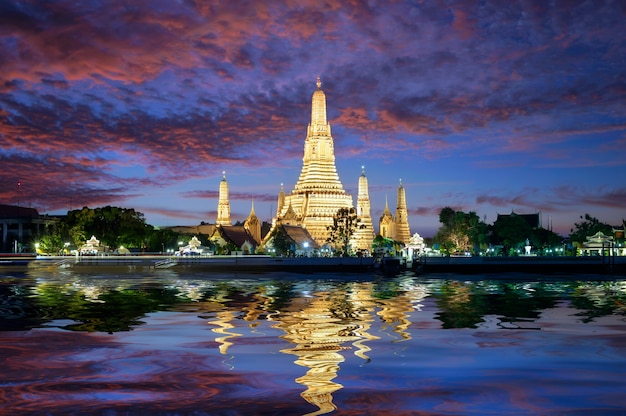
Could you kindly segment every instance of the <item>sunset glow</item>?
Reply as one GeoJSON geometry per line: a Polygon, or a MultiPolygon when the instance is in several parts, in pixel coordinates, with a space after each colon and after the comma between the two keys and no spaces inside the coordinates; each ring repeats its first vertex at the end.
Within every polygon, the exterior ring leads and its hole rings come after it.
{"type": "Polygon", "coordinates": [[[218,193],[223,171],[227,171],[232,221],[244,221],[253,203],[260,221],[269,221],[275,213],[281,182],[289,192],[298,179],[311,112],[310,101],[317,77],[322,78],[334,143],[337,170],[348,193],[356,197],[363,165],[367,172],[372,216],[376,230],[387,199],[394,201],[400,177],[405,190],[411,231],[432,237],[438,227],[438,212],[445,206],[476,213],[491,224],[498,214],[542,212],[543,226],[565,235],[585,212],[616,226],[626,217],[626,77],[624,58],[626,54],[626,5],[612,1],[536,2],[461,1],[445,2],[395,1],[390,2],[246,1],[218,2],[123,1],[43,2],[32,0],[0,2],[0,203],[30,206],[42,213],[63,214],[72,209],[112,205],[140,210],[151,225],[194,225],[217,220],[218,193]]]}

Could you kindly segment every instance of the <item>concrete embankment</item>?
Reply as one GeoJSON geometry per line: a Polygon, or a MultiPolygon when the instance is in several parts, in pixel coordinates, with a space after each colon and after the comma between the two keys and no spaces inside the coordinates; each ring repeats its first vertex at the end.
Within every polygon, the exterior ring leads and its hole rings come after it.
{"type": "Polygon", "coordinates": [[[365,257],[337,257],[333,258],[317,257],[275,257],[255,255],[233,256],[219,256],[203,257],[197,256],[181,257],[160,256],[91,256],[69,257],[39,257],[29,263],[28,267],[63,268],[68,269],[85,270],[89,268],[127,268],[168,269],[181,270],[188,268],[216,271],[287,271],[303,273],[309,273],[325,271],[348,272],[360,272],[374,269],[374,259],[365,257]]]}
{"type": "Polygon", "coordinates": [[[524,273],[543,273],[547,274],[560,273],[622,274],[626,274],[626,258],[620,257],[540,257],[536,256],[524,257],[424,257],[420,259],[420,268],[423,273],[457,273],[464,274],[517,272],[524,273]]]}
{"type": "MultiPolygon", "coordinates": [[[[182,271],[186,269],[227,272],[261,272],[284,271],[298,273],[333,272],[357,273],[378,270],[389,275],[396,274],[405,270],[403,263],[396,261],[396,267],[386,267],[384,261],[376,263],[374,258],[368,257],[327,258],[323,257],[275,257],[254,255],[236,256],[186,257],[176,257],[157,255],[128,256],[82,256],[78,257],[48,256],[3,258],[0,264],[0,270],[23,270],[31,268],[56,269],[69,269],[85,271],[92,269],[133,270],[168,269],[182,271]]],[[[568,274],[585,274],[626,275],[626,257],[534,257],[421,257],[418,264],[406,265],[419,273],[425,274],[450,273],[460,274],[503,273],[568,274]]]]}

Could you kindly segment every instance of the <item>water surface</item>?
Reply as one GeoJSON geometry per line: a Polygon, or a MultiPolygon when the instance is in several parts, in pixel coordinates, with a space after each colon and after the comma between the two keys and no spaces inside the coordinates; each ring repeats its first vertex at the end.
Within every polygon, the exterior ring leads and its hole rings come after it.
{"type": "Polygon", "coordinates": [[[212,274],[192,270],[71,271],[41,269],[20,273],[0,273],[0,414],[25,415],[277,415],[322,414],[345,415],[381,414],[458,415],[626,415],[626,280],[592,276],[491,275],[468,277],[448,275],[382,277],[374,275],[296,274],[212,274]]]}

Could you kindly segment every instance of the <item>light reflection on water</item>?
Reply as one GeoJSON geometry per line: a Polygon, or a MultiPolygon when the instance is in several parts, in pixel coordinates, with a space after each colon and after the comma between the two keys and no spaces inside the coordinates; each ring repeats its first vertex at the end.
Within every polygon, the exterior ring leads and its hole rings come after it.
{"type": "Polygon", "coordinates": [[[239,414],[360,414],[413,412],[423,414],[620,414],[626,410],[623,392],[626,385],[626,283],[623,279],[597,280],[598,276],[576,276],[576,280],[539,278],[530,275],[490,276],[484,280],[448,275],[436,279],[408,274],[394,278],[369,275],[224,274],[218,275],[189,270],[182,273],[171,270],[116,273],[32,270],[24,274],[0,277],[0,359],[2,363],[0,414],[161,414],[166,415],[239,414]]]}

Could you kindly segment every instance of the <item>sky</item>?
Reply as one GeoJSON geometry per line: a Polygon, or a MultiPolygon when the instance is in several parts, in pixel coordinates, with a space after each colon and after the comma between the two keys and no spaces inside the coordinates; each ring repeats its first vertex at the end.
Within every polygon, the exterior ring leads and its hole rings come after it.
{"type": "Polygon", "coordinates": [[[500,214],[541,212],[542,225],[564,235],[587,213],[610,225],[621,225],[626,215],[626,3],[622,1],[488,1],[344,1],[294,0],[256,1],[154,0],[50,1],[0,1],[0,203],[35,207],[41,214],[64,214],[71,209],[109,205],[137,209],[154,226],[215,223],[219,183],[225,170],[230,192],[232,221],[244,221],[253,205],[259,219],[268,221],[275,214],[281,182],[289,194],[299,177],[316,78],[321,78],[334,140],[337,171],[346,190],[356,199],[362,166],[368,179],[372,215],[376,231],[387,200],[393,213],[399,182],[405,187],[411,232],[427,237],[436,234],[441,207],[475,212],[490,225],[500,214]]]}

